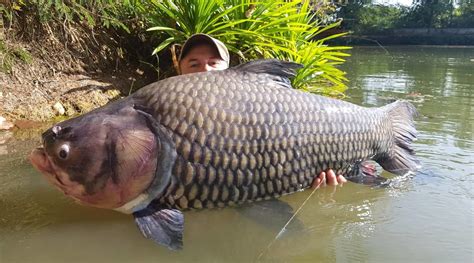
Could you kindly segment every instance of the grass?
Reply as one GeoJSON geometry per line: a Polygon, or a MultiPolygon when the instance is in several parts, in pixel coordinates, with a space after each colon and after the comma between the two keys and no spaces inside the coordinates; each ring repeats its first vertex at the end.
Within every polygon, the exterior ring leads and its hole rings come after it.
{"type": "Polygon", "coordinates": [[[3,40],[0,40],[0,71],[7,73],[11,73],[14,64],[19,62],[21,63],[30,64],[33,59],[32,55],[26,50],[20,47],[15,47],[8,44],[3,40]]]}

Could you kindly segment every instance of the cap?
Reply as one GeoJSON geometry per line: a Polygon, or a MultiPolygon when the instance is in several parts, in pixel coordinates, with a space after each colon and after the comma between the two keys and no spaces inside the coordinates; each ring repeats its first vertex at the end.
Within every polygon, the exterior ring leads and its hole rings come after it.
{"type": "Polygon", "coordinates": [[[179,57],[179,61],[186,56],[186,55],[191,49],[191,48],[197,44],[207,43],[215,47],[217,50],[222,60],[224,60],[229,66],[230,56],[228,50],[224,43],[206,34],[198,33],[200,34],[195,34],[188,38],[184,44],[181,50],[180,56],[179,57]]]}

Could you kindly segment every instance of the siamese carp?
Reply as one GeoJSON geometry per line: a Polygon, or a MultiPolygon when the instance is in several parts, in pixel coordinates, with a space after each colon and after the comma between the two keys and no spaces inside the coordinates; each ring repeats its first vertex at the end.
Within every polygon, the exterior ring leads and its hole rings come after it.
{"type": "Polygon", "coordinates": [[[42,134],[43,147],[35,149],[30,156],[31,163],[55,186],[81,204],[133,214],[140,231],[148,238],[171,249],[181,249],[184,220],[181,210],[221,207],[274,198],[308,188],[319,173],[331,168],[350,179],[359,175],[360,163],[366,160],[374,160],[389,172],[400,175],[417,169],[418,163],[411,145],[416,136],[413,120],[416,110],[409,102],[398,101],[379,108],[365,108],[346,102],[292,89],[288,78],[293,77],[299,64],[274,60],[258,60],[225,70],[190,74],[168,78],[146,86],[129,96],[83,115],[57,124],[42,134]]]}

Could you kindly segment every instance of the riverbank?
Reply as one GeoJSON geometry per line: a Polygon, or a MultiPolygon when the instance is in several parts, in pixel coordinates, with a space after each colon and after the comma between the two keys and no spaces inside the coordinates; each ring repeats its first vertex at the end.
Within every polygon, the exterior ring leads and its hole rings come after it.
{"type": "MultiPolygon", "coordinates": [[[[0,70],[0,129],[27,128],[37,126],[42,122],[62,119],[87,112],[111,101],[128,95],[137,89],[158,79],[158,70],[153,67],[151,61],[152,46],[148,43],[140,42],[138,38],[128,35],[128,39],[120,35],[114,40],[100,38],[96,33],[87,31],[82,28],[74,28],[82,33],[75,42],[55,32],[16,37],[20,31],[13,29],[0,37],[0,55],[3,61],[0,70]],[[140,55],[133,57],[130,50],[140,55]],[[121,41],[116,40],[121,37],[121,41]]],[[[336,41],[345,45],[392,45],[405,44],[474,45],[474,28],[466,29],[397,29],[388,34],[363,36],[349,35],[336,41]]]]}
{"type": "Polygon", "coordinates": [[[100,70],[92,71],[81,69],[73,71],[69,70],[64,71],[51,67],[40,58],[33,58],[34,61],[27,64],[21,63],[14,65],[10,73],[0,72],[0,105],[1,103],[0,115],[19,128],[25,128],[25,123],[42,122],[58,118],[63,118],[87,112],[91,110],[130,93],[149,82],[141,69],[133,68],[128,71],[117,71],[101,72],[100,70]]]}
{"type": "Polygon", "coordinates": [[[74,40],[70,38],[71,34],[63,34],[59,29],[49,32],[29,33],[14,27],[9,29],[4,27],[0,34],[0,129],[29,128],[36,126],[42,122],[62,119],[84,113],[106,104],[110,101],[126,96],[139,88],[158,79],[158,71],[151,63],[153,59],[150,55],[152,51],[151,45],[140,41],[137,37],[130,36],[124,40],[123,35],[92,31],[79,25],[69,26],[69,30],[76,32],[74,40]]]}
{"type": "Polygon", "coordinates": [[[137,68],[129,71],[91,72],[86,70],[72,71],[58,71],[43,64],[44,61],[39,60],[27,65],[15,65],[10,74],[0,72],[0,105],[1,103],[0,116],[6,119],[0,123],[0,128],[8,129],[13,127],[22,128],[29,128],[39,122],[50,121],[56,119],[66,118],[75,115],[84,113],[106,104],[110,101],[127,95],[149,82],[141,69],[137,68]]]}

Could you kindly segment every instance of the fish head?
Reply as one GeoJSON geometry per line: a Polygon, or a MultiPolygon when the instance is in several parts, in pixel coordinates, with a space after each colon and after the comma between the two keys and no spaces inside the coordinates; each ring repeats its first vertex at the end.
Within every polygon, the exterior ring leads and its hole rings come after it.
{"type": "Polygon", "coordinates": [[[55,125],[42,134],[43,146],[32,151],[30,160],[34,167],[42,173],[48,181],[64,193],[80,203],[85,205],[103,208],[114,209],[132,200],[145,191],[153,180],[157,163],[157,140],[144,118],[130,107],[116,111],[108,112],[101,111],[81,116],[55,125]]]}

